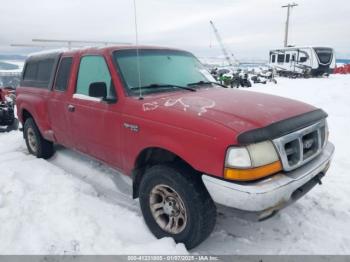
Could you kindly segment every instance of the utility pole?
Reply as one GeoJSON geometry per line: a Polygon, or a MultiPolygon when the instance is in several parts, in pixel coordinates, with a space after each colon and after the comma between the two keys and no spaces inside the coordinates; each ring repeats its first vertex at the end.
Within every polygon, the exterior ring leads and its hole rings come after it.
{"type": "Polygon", "coordinates": [[[288,45],[288,35],[289,25],[290,9],[294,7],[299,6],[295,3],[291,4],[290,4],[282,6],[282,8],[287,8],[287,18],[285,28],[285,34],[284,43],[284,47],[287,47],[288,45]]]}

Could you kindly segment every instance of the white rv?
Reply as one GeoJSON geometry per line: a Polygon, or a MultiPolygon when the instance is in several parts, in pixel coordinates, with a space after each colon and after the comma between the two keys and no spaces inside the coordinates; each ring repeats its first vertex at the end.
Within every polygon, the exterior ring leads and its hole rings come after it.
{"type": "Polygon", "coordinates": [[[319,76],[331,73],[335,66],[335,55],[333,49],[328,47],[288,47],[286,48],[278,49],[270,51],[269,64],[272,67],[282,76],[319,76]]]}

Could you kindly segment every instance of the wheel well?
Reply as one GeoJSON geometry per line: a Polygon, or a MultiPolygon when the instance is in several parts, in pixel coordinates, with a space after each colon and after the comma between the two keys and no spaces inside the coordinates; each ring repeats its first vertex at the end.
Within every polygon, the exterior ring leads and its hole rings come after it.
{"type": "Polygon", "coordinates": [[[135,167],[132,173],[133,185],[133,198],[137,198],[139,193],[139,185],[146,170],[151,167],[158,164],[167,163],[175,163],[187,167],[196,172],[187,162],[177,155],[165,149],[152,147],[154,148],[148,148],[143,150],[138,156],[135,163],[135,167]]]}
{"type": "Polygon", "coordinates": [[[32,118],[32,115],[25,109],[23,109],[22,113],[23,125],[28,118],[32,118]]]}

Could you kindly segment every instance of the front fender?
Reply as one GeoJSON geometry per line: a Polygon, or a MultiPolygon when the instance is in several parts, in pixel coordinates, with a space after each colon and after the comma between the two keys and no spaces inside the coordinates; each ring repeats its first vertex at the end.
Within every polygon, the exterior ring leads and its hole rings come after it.
{"type": "Polygon", "coordinates": [[[191,167],[200,172],[220,177],[224,176],[223,175],[224,162],[228,141],[214,137],[210,137],[206,135],[175,127],[169,128],[162,125],[153,123],[151,129],[142,129],[137,133],[126,133],[126,139],[123,141],[132,141],[132,145],[128,143],[125,161],[125,168],[128,174],[131,174],[137,160],[141,153],[148,148],[159,148],[170,152],[177,156],[190,165],[191,167]]]}

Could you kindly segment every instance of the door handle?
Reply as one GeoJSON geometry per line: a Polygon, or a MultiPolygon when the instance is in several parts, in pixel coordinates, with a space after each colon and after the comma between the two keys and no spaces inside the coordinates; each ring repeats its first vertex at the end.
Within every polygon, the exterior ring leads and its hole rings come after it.
{"type": "Polygon", "coordinates": [[[69,106],[67,107],[69,112],[74,112],[75,110],[75,106],[71,105],[67,105],[69,106]]]}

